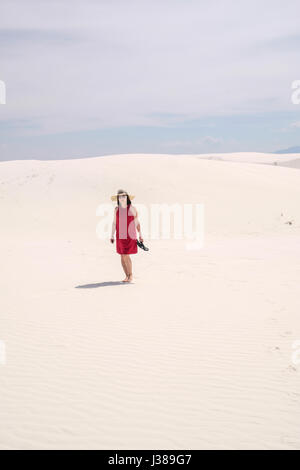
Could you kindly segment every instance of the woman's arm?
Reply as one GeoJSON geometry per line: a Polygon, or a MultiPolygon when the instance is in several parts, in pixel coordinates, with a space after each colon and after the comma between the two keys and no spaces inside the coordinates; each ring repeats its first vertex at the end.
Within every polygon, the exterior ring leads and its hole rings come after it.
{"type": "Polygon", "coordinates": [[[116,228],[116,216],[117,206],[114,211],[114,217],[112,225],[111,237],[110,240],[112,244],[114,241],[114,236],[116,228]]]}
{"type": "Polygon", "coordinates": [[[134,220],[136,228],[139,233],[139,239],[142,243],[143,241],[143,240],[142,236],[140,223],[138,217],[138,213],[135,207],[132,207],[134,214],[134,220]]]}

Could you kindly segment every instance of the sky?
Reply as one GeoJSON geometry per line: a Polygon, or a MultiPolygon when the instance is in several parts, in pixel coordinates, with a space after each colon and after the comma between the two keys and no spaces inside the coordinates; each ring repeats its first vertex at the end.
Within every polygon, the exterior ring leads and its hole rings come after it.
{"type": "Polygon", "coordinates": [[[237,1],[233,0],[33,0],[0,0],[0,79],[6,86],[6,104],[0,104],[0,160],[81,158],[123,153],[151,153],[174,154],[213,153],[246,151],[269,152],[300,145],[300,105],[292,102],[292,83],[300,78],[299,62],[300,42],[300,3],[296,0],[237,1]]]}

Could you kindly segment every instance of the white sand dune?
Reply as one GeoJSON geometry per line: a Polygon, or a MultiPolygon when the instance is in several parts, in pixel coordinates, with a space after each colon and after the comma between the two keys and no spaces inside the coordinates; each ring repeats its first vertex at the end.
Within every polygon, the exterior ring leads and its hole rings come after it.
{"type": "MultiPolygon", "coordinates": [[[[299,289],[300,267],[300,171],[290,168],[236,161],[217,161],[191,156],[141,155],[119,155],[103,157],[60,161],[17,161],[0,163],[1,244],[2,250],[0,277],[1,291],[0,339],[5,343],[7,363],[0,366],[0,449],[300,449],[300,367],[292,361],[293,342],[300,339],[300,308],[299,289]],[[116,282],[123,278],[119,257],[108,240],[100,240],[96,234],[96,210],[100,203],[107,203],[119,187],[136,195],[135,204],[168,203],[205,203],[205,245],[200,251],[187,251],[184,240],[144,240],[151,250],[132,256],[135,284],[121,285],[116,282]]],[[[255,161],[262,157],[254,153],[248,157],[255,161]]]]}
{"type": "Polygon", "coordinates": [[[300,154],[277,154],[246,152],[235,152],[237,153],[217,154],[219,153],[208,154],[204,154],[198,155],[198,158],[214,160],[223,161],[228,161],[244,163],[255,163],[272,165],[279,166],[284,166],[292,168],[300,168],[300,154]]]}

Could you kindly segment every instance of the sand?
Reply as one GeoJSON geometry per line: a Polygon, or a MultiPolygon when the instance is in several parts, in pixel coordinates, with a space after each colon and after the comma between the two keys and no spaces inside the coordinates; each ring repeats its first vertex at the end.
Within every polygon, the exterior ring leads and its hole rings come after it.
{"type": "Polygon", "coordinates": [[[267,165],[283,166],[293,168],[300,168],[300,154],[274,154],[270,153],[266,154],[262,153],[244,152],[238,152],[234,153],[230,153],[220,154],[216,153],[212,154],[204,154],[198,155],[198,158],[222,161],[228,161],[244,163],[269,164],[267,165]]]}
{"type": "Polygon", "coordinates": [[[299,289],[300,267],[300,172],[293,168],[256,164],[259,154],[248,154],[248,161],[219,161],[198,156],[122,155],[60,161],[17,161],[0,163],[1,257],[0,340],[5,344],[6,364],[0,364],[0,449],[300,449],[300,361],[293,361],[293,343],[300,339],[300,308],[299,289]],[[123,276],[115,246],[97,237],[97,207],[109,200],[119,187],[137,195],[133,202],[150,207],[150,203],[203,203],[205,207],[205,241],[202,250],[186,251],[185,240],[144,240],[151,250],[133,255],[134,284],[119,284],[123,276]]]}

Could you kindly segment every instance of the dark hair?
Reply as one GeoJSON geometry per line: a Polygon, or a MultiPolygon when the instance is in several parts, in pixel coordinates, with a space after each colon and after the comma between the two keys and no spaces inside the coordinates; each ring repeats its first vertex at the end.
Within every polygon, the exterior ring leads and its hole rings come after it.
{"type": "Polygon", "coordinates": [[[118,206],[120,205],[119,200],[119,194],[121,194],[126,193],[127,197],[127,205],[128,207],[131,203],[130,197],[129,196],[127,192],[123,190],[118,190],[117,197],[117,202],[118,206]]]}

